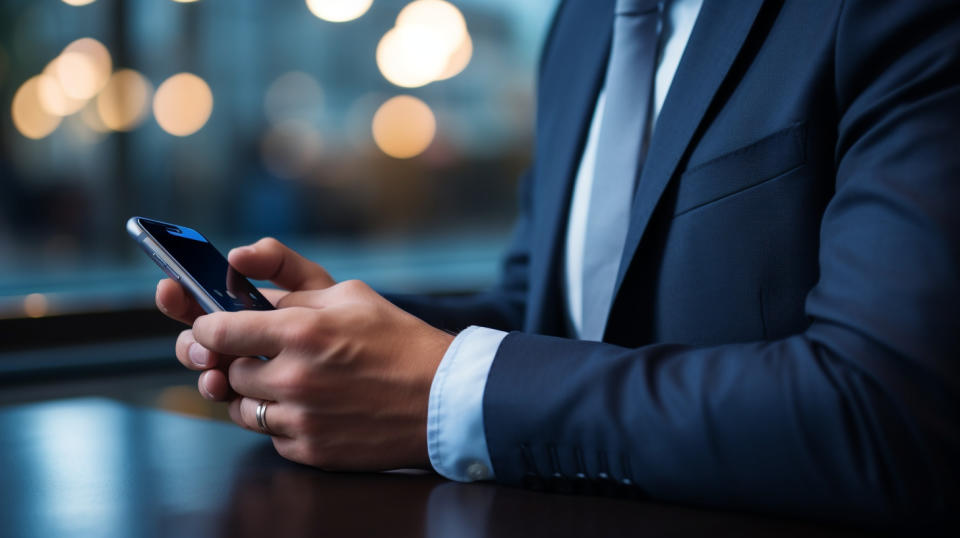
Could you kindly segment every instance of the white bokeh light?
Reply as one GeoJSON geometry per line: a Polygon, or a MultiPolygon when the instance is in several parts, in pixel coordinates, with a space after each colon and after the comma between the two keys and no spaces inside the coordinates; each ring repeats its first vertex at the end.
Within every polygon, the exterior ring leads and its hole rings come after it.
{"type": "Polygon", "coordinates": [[[306,0],[306,5],[312,14],[321,19],[331,22],[344,22],[357,19],[368,11],[373,1],[374,0],[306,0]]]}

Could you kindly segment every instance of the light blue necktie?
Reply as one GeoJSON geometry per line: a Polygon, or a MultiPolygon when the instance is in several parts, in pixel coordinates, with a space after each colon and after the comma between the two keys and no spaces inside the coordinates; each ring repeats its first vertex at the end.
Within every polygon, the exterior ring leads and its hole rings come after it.
{"type": "Polygon", "coordinates": [[[645,155],[662,6],[661,0],[616,0],[612,46],[604,84],[605,101],[599,132],[594,175],[587,218],[583,266],[583,319],[581,337],[586,340],[602,340],[612,302],[616,277],[624,248],[636,178],[645,155]]]}

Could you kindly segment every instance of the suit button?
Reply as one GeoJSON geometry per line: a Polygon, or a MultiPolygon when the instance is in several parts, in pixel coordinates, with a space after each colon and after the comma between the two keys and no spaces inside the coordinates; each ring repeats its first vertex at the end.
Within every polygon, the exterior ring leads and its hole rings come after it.
{"type": "Polygon", "coordinates": [[[575,474],[573,482],[573,492],[579,494],[592,494],[593,489],[591,482],[583,472],[579,472],[575,474]]]}
{"type": "Polygon", "coordinates": [[[489,479],[491,474],[489,468],[484,464],[480,462],[474,462],[469,464],[466,470],[469,479],[473,481],[485,480],[489,479]]]}
{"type": "Polygon", "coordinates": [[[574,492],[573,483],[559,472],[555,472],[552,477],[551,490],[560,493],[569,494],[574,492]]]}

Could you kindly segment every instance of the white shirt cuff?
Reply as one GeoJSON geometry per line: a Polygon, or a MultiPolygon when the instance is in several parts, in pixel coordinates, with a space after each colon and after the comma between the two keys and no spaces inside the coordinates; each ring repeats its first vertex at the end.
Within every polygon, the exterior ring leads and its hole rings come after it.
{"type": "Polygon", "coordinates": [[[494,475],[486,441],[483,422],[483,396],[488,374],[499,346],[507,333],[482,327],[472,326],[459,333],[446,352],[433,379],[429,399],[427,429],[427,440],[429,457],[432,465],[437,472],[448,479],[464,482],[493,479],[494,475]]]}

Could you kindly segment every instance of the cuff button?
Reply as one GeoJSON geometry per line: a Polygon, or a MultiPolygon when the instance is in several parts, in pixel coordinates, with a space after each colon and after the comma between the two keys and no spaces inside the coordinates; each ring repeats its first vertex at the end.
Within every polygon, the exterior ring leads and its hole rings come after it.
{"type": "Polygon", "coordinates": [[[466,472],[469,478],[474,481],[485,480],[490,478],[490,471],[486,465],[480,462],[473,462],[467,466],[466,472]]]}

